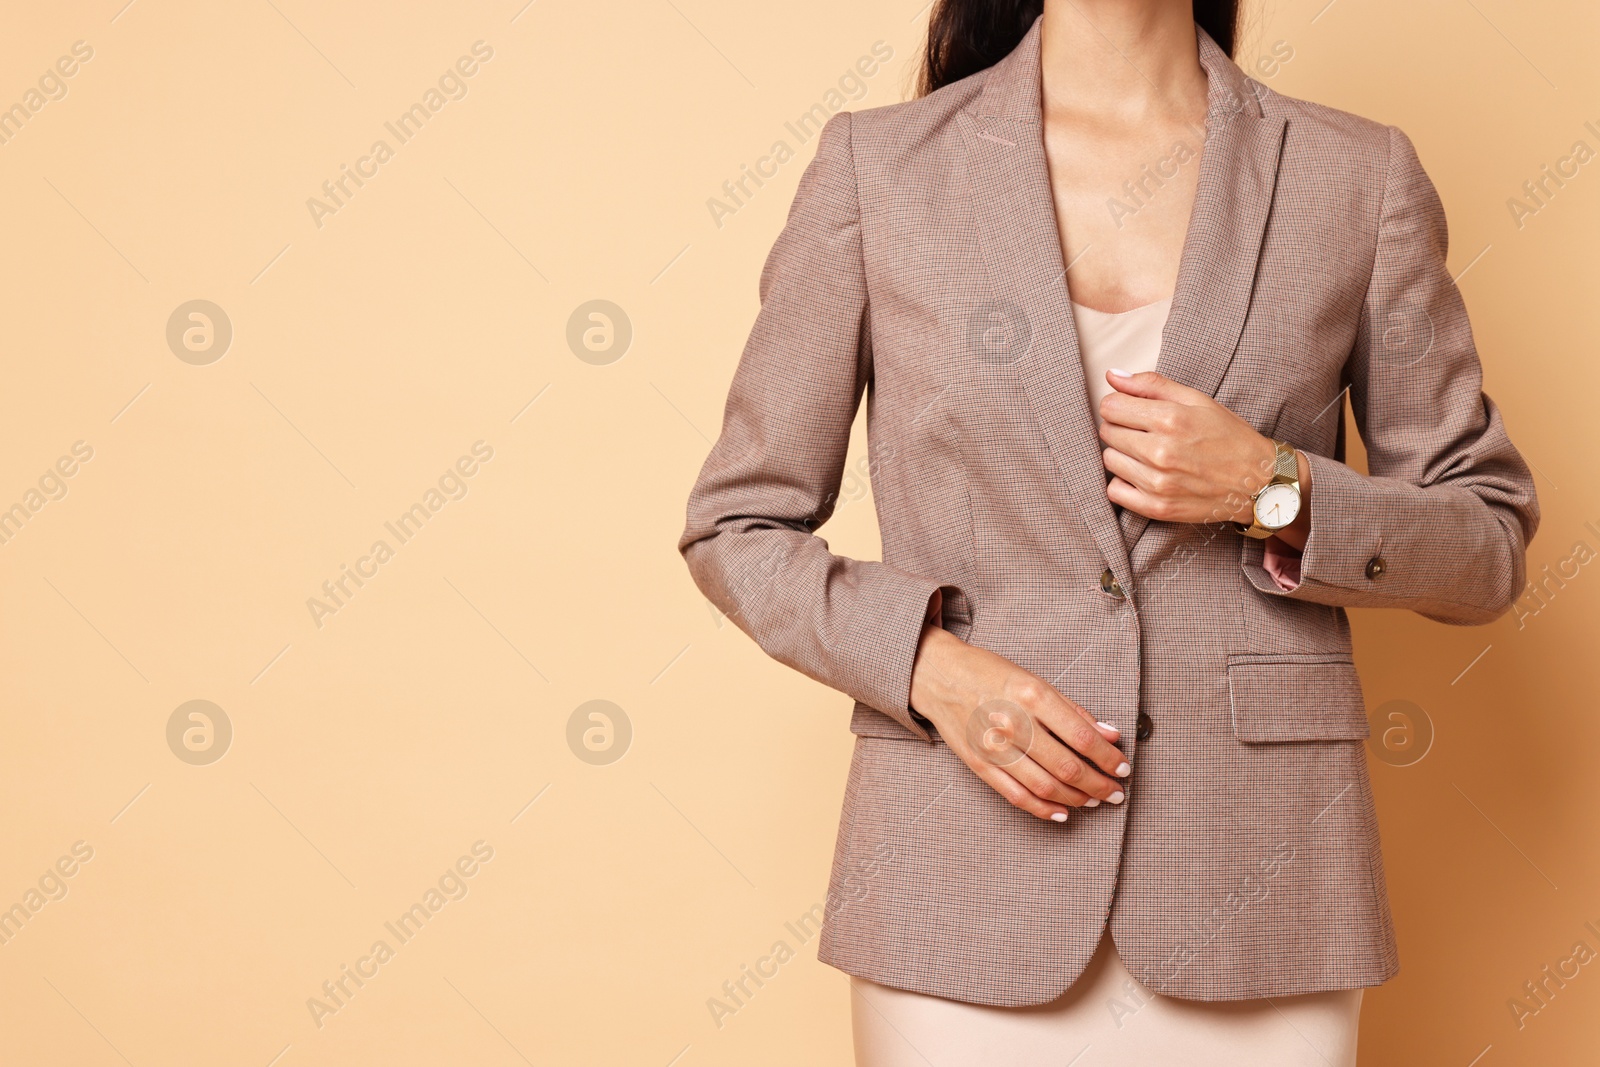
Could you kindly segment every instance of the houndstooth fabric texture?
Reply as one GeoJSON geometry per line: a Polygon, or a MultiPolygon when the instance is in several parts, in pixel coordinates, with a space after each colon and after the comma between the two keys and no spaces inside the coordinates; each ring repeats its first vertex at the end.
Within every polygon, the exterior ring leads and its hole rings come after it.
{"type": "Polygon", "coordinates": [[[845,795],[820,958],[849,973],[893,986],[976,1003],[1017,1006],[1053,1000],[1081,973],[1107,923],[1128,969],[1155,992],[1203,1001],[1254,998],[1379,984],[1399,969],[1363,743],[1369,731],[1344,608],[1404,608],[1450,624],[1482,624],[1504,614],[1524,586],[1525,547],[1539,521],[1533,481],[1486,395],[1466,312],[1447,268],[1445,214],[1408,137],[1397,129],[1280,95],[1246,77],[1202,30],[1197,32],[1211,91],[1199,186],[1157,367],[1309,455],[1313,520],[1296,588],[1284,592],[1262,566],[1262,544],[1219,524],[1154,523],[1110,504],[1074,330],[1042,139],[1038,23],[1000,64],[918,100],[830,118],[759,280],[762,306],[730,388],[721,435],[693,489],[679,546],[700,589],[773,657],[853,697],[856,746],[845,795]],[[1019,664],[1119,729],[1134,769],[1126,803],[1079,810],[1062,826],[1017,811],[991,790],[907,707],[912,663],[929,598],[944,589],[944,627],[1019,664]],[[815,533],[834,508],[853,417],[868,395],[869,459],[884,561],[841,558],[815,533]],[[1342,463],[1343,393],[1347,390],[1372,473],[1342,463]],[[1102,570],[1111,569],[1126,597],[1102,591],[1102,570]],[[1140,711],[1152,721],[1147,739],[1135,737],[1140,711]]]}

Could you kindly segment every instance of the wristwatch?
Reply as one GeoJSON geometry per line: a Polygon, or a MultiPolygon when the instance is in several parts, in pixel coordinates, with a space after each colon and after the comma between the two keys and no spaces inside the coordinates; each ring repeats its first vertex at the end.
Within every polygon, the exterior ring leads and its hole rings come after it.
{"type": "Polygon", "coordinates": [[[1252,523],[1232,522],[1235,529],[1246,536],[1259,539],[1264,539],[1292,524],[1298,515],[1301,507],[1298,458],[1295,449],[1285,442],[1274,440],[1275,453],[1272,477],[1253,497],[1252,523]]]}

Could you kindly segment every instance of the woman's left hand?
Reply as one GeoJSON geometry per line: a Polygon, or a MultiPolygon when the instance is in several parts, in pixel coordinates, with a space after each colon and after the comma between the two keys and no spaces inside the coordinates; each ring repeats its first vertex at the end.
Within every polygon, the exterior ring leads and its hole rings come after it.
{"type": "Polygon", "coordinates": [[[1253,494],[1271,479],[1275,453],[1273,442],[1209,396],[1153,371],[1124,376],[1108,371],[1107,378],[1114,390],[1100,404],[1104,467],[1115,476],[1108,484],[1107,495],[1114,503],[1152,519],[1171,522],[1202,523],[1251,520],[1253,494]]]}

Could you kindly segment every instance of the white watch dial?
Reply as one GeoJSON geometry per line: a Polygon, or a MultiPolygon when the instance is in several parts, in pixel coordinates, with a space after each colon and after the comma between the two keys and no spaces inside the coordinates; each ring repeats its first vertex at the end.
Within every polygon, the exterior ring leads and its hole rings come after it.
{"type": "Polygon", "coordinates": [[[1284,483],[1277,483],[1265,487],[1255,499],[1255,516],[1261,526],[1275,530],[1284,528],[1293,523],[1298,514],[1301,504],[1300,493],[1295,486],[1284,483]]]}

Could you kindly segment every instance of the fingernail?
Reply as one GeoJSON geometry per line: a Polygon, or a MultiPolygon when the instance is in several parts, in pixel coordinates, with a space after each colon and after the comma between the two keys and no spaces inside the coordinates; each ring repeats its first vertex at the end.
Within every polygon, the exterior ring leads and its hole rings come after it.
{"type": "Polygon", "coordinates": [[[1115,368],[1110,368],[1110,373],[1116,376],[1126,378],[1132,376],[1131,373],[1121,369],[1115,368]]]}
{"type": "Polygon", "coordinates": [[[1104,730],[1115,733],[1121,733],[1114,725],[1101,721],[1097,721],[1096,725],[1104,730]]]}
{"type": "Polygon", "coordinates": [[[1127,776],[1131,771],[1131,766],[1126,762],[1121,762],[1114,773],[1118,776],[1127,776]]]}
{"type": "Polygon", "coordinates": [[[1117,790],[1107,798],[1109,802],[1115,804],[1121,803],[1124,799],[1124,794],[1121,790],[1117,790]]]}
{"type": "Polygon", "coordinates": [[[1064,812],[1057,812],[1050,816],[1051,820],[1059,823],[1067,821],[1068,817],[1068,814],[1064,812]]]}
{"type": "Polygon", "coordinates": [[[1101,803],[1100,799],[1091,797],[1084,805],[1086,807],[1096,807],[1101,803]]]}

